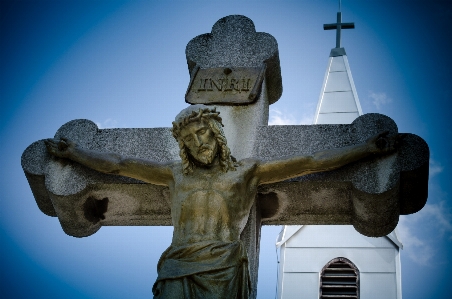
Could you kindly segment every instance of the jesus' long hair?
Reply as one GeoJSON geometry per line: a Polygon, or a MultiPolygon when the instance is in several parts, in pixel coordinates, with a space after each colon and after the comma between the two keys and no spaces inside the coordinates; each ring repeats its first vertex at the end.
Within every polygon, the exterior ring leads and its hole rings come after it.
{"type": "Polygon", "coordinates": [[[219,161],[222,172],[226,172],[229,170],[234,171],[238,165],[235,159],[231,154],[222,128],[222,118],[218,115],[221,113],[216,111],[216,108],[212,109],[206,108],[199,108],[199,111],[193,111],[187,116],[172,123],[173,124],[172,133],[174,137],[177,141],[180,149],[180,156],[182,160],[183,172],[185,174],[192,173],[195,165],[188,153],[182,138],[180,138],[180,132],[183,127],[189,123],[203,120],[207,123],[214,134],[219,150],[219,161]]]}

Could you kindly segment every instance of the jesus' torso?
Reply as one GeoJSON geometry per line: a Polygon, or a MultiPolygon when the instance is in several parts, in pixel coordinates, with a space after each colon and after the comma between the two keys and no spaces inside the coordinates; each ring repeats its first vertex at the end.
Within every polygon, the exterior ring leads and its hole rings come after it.
{"type": "Polygon", "coordinates": [[[228,242],[239,240],[241,233],[245,226],[257,192],[258,179],[254,175],[256,163],[246,159],[235,171],[222,172],[219,168],[195,168],[193,172],[187,175],[183,175],[181,164],[177,163],[172,166],[174,181],[169,185],[171,196],[171,212],[174,229],[172,244],[177,246],[184,244],[210,240],[228,242]]]}

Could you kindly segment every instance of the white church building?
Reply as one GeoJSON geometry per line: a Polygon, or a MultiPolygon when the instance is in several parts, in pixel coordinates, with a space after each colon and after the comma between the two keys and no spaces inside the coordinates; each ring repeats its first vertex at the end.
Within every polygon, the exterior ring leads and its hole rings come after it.
{"type": "MultiPolygon", "coordinates": [[[[359,233],[350,225],[303,225],[301,226],[284,226],[277,239],[276,245],[279,250],[279,264],[277,298],[282,299],[356,298],[367,299],[402,299],[400,252],[402,244],[399,240],[396,230],[384,237],[376,238],[367,237],[359,233]]],[[[337,15],[337,23],[324,25],[324,29],[337,29],[336,48],[332,48],[313,124],[351,124],[362,112],[360,104],[351,73],[345,50],[340,44],[341,29],[349,29],[354,28],[354,23],[342,23],[340,11],[337,15]]]]}
{"type": "Polygon", "coordinates": [[[277,245],[280,249],[280,257],[278,281],[278,298],[290,299],[295,298],[309,299],[326,298],[343,298],[384,299],[401,298],[401,268],[399,251],[402,246],[395,231],[385,237],[375,238],[367,237],[360,234],[350,225],[337,225],[333,226],[321,225],[305,225],[303,226],[285,226],[278,238],[277,245]]]}

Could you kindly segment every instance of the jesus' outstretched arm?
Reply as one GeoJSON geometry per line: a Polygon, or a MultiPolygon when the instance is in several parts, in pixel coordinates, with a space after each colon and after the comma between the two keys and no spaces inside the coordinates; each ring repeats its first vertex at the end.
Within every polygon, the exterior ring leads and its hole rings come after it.
{"type": "Polygon", "coordinates": [[[336,169],[345,165],[359,160],[372,155],[381,155],[390,153],[396,150],[397,143],[400,135],[396,135],[388,137],[388,132],[382,132],[370,138],[365,142],[360,144],[339,148],[326,150],[317,152],[311,155],[296,155],[273,160],[260,162],[256,170],[256,175],[259,179],[260,184],[272,183],[308,174],[336,169]]]}
{"type": "Polygon", "coordinates": [[[136,158],[132,158],[124,157],[116,153],[101,152],[82,148],[76,144],[64,138],[59,139],[49,139],[45,140],[47,151],[51,154],[57,157],[69,159],[97,171],[109,174],[115,174],[129,177],[141,180],[145,182],[160,185],[168,185],[173,178],[172,172],[168,164],[136,158]]]}

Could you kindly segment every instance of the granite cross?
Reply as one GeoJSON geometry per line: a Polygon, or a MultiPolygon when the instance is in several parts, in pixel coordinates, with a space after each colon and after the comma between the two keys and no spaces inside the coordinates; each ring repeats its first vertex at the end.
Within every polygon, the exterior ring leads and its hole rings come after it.
{"type": "MultiPolygon", "coordinates": [[[[278,100],[282,92],[282,81],[276,40],[269,34],[255,31],[253,22],[246,17],[234,15],[223,18],[214,24],[211,33],[199,35],[188,43],[186,50],[190,81],[185,98],[191,104],[215,105],[223,117],[224,129],[232,154],[239,160],[250,157],[268,160],[284,156],[309,154],[326,149],[339,148],[364,142],[368,138],[382,131],[397,134],[397,125],[388,117],[378,114],[368,114],[360,117],[349,125],[267,126],[268,106],[278,100]]],[[[247,224],[241,235],[248,253],[251,279],[251,299],[256,297],[260,231],[262,225],[325,224],[351,224],[362,234],[373,237],[387,235],[396,227],[400,214],[415,213],[423,207],[427,198],[429,152],[427,144],[418,136],[404,133],[397,152],[384,156],[367,158],[332,171],[313,174],[276,183],[260,185],[256,199],[250,211],[247,224]]],[[[30,145],[22,154],[22,166],[39,208],[45,214],[58,217],[64,231],[69,235],[79,237],[92,235],[103,226],[130,225],[172,225],[168,187],[150,184],[131,178],[97,172],[74,162],[51,157],[46,150],[43,139],[30,145]]],[[[160,162],[179,160],[179,148],[168,128],[138,129],[100,129],[90,120],[73,120],[63,125],[55,134],[55,138],[65,137],[76,142],[83,148],[160,162]]]]}

